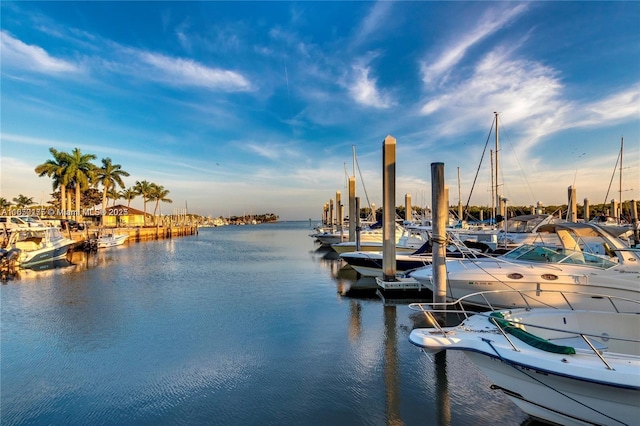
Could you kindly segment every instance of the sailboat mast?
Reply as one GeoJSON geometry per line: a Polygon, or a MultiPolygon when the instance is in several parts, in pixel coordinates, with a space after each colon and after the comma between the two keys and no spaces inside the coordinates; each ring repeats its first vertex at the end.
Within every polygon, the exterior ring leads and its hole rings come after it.
{"type": "Polygon", "coordinates": [[[460,167],[457,168],[458,188],[458,218],[461,222],[462,224],[463,219],[463,215],[461,199],[461,193],[460,172],[460,167]]]}
{"type": "Polygon", "coordinates": [[[623,159],[623,155],[624,139],[625,138],[621,137],[620,159],[619,180],[619,205],[618,212],[616,212],[617,220],[618,224],[622,223],[621,222],[622,204],[623,206],[622,193],[622,181],[623,159]]]}
{"type": "Polygon", "coordinates": [[[495,223],[496,216],[495,199],[495,193],[494,172],[493,151],[494,150],[490,150],[491,170],[491,208],[492,216],[494,220],[494,225],[495,223]]]}
{"type": "Polygon", "coordinates": [[[355,178],[356,174],[356,150],[355,145],[352,145],[352,153],[353,171],[353,175],[355,178]]]}
{"type": "Polygon", "coordinates": [[[502,214],[500,204],[499,181],[499,154],[498,156],[499,150],[499,139],[498,116],[498,112],[494,112],[495,116],[495,203],[498,214],[502,214]]]}

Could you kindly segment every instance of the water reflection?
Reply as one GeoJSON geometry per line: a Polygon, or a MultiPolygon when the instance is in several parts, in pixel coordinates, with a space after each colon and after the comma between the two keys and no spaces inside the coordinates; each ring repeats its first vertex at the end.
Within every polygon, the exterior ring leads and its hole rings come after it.
{"type": "Polygon", "coordinates": [[[451,425],[451,411],[449,395],[447,372],[446,351],[443,351],[436,354],[434,365],[436,376],[436,402],[437,424],[443,426],[451,425]]]}
{"type": "Polygon", "coordinates": [[[204,230],[196,237],[132,244],[122,250],[101,250],[96,253],[75,252],[65,267],[46,271],[32,271],[43,278],[2,286],[2,385],[0,389],[3,424],[223,424],[231,426],[253,424],[359,424],[376,425],[475,424],[514,425],[526,418],[498,392],[491,392],[487,383],[460,352],[450,353],[433,363],[407,340],[411,330],[425,321],[400,301],[383,303],[376,293],[375,279],[360,277],[340,260],[310,244],[306,231],[292,227],[276,232],[264,227],[234,227],[204,230]]]}
{"type": "Polygon", "coordinates": [[[384,341],[385,351],[385,356],[384,371],[386,394],[386,404],[387,424],[394,426],[403,424],[400,412],[400,401],[399,382],[397,349],[396,316],[396,306],[383,306],[384,315],[385,337],[384,341]]]}
{"type": "MultiPolygon", "coordinates": [[[[363,303],[378,303],[382,310],[384,329],[384,362],[383,366],[386,425],[415,424],[416,415],[402,410],[403,400],[410,400],[406,394],[407,384],[402,382],[406,375],[406,367],[397,355],[406,350],[420,351],[408,342],[408,336],[413,328],[432,326],[424,314],[412,311],[406,313],[407,324],[398,323],[398,309],[406,310],[409,303],[416,301],[432,302],[432,292],[405,292],[399,295],[379,293],[375,278],[361,276],[338,256],[327,253],[325,249],[319,249],[314,253],[321,257],[326,267],[331,273],[339,296],[349,301],[349,341],[353,343],[358,340],[367,326],[363,318],[363,303]]],[[[433,417],[430,422],[425,412],[420,416],[419,424],[436,424],[440,426],[448,426],[454,424],[481,424],[488,420],[496,424],[519,424],[523,426],[542,426],[543,424],[527,416],[501,393],[490,389],[490,383],[463,353],[450,354],[445,351],[429,357],[425,367],[432,370],[422,385],[432,397],[434,408],[430,413],[433,417]],[[452,391],[456,401],[452,403],[452,391]]],[[[447,324],[456,325],[463,319],[451,312],[446,318],[447,324]]],[[[425,410],[429,412],[427,403],[425,410]]]]}

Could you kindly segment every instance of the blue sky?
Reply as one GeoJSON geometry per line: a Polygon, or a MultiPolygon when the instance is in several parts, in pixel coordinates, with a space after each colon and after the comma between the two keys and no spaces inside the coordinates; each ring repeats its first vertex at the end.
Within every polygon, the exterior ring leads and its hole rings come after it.
{"type": "MultiPolygon", "coordinates": [[[[500,113],[500,191],[512,205],[566,204],[568,187],[575,184],[579,202],[588,197],[592,205],[620,197],[617,174],[607,195],[623,136],[624,143],[622,199],[640,199],[640,2],[125,2],[1,2],[1,12],[1,196],[10,200],[20,194],[48,201],[52,181],[34,174],[34,167],[50,158],[49,147],[69,151],[77,147],[100,158],[109,157],[132,175],[124,180],[129,187],[139,180],[149,180],[167,188],[174,203],[161,205],[164,214],[187,205],[191,212],[214,216],[272,212],[287,220],[319,218],[324,204],[340,190],[346,199],[345,174],[353,174],[352,147],[356,149],[360,172],[356,172],[358,197],[381,206],[382,141],[389,134],[397,139],[396,203],[403,206],[405,194],[411,194],[413,205],[431,205],[430,163],[443,162],[452,205],[458,202],[458,168],[463,204],[468,198],[477,172],[471,204],[491,205],[491,166],[488,152],[481,158],[496,111],[500,113]]],[[[141,199],[131,205],[142,208],[141,199]]]]}

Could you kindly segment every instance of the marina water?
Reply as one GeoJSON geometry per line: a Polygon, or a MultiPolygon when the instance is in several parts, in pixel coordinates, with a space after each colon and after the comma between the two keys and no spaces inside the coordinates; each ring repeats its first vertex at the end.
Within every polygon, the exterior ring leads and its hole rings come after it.
{"type": "Polygon", "coordinates": [[[353,296],[348,291],[359,282],[331,252],[319,248],[310,237],[310,222],[287,222],[202,229],[195,236],[130,244],[92,254],[74,253],[72,266],[25,274],[1,285],[1,425],[182,425],[519,425],[535,423],[503,396],[462,353],[452,352],[431,360],[408,342],[408,333],[423,320],[404,303],[385,304],[369,291],[353,296]]]}

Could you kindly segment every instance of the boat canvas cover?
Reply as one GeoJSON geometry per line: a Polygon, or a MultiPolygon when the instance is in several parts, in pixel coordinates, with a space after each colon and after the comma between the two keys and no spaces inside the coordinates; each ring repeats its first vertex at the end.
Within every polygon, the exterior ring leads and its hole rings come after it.
{"type": "Polygon", "coordinates": [[[538,349],[548,352],[568,355],[576,353],[575,348],[568,346],[558,345],[535,335],[514,325],[504,318],[503,313],[498,312],[491,313],[492,321],[500,328],[504,331],[512,335],[527,344],[538,349]]]}

